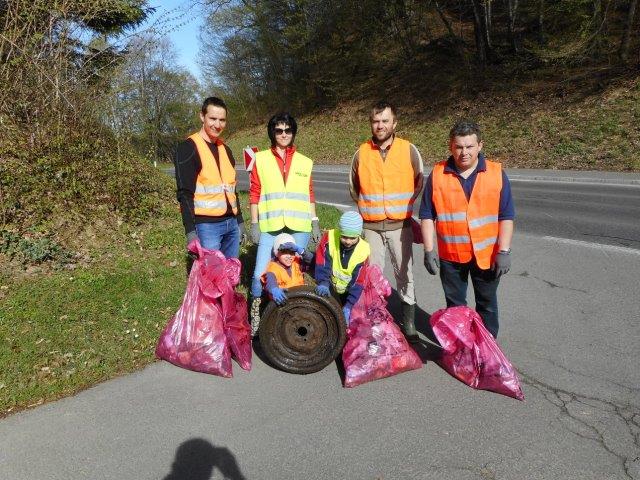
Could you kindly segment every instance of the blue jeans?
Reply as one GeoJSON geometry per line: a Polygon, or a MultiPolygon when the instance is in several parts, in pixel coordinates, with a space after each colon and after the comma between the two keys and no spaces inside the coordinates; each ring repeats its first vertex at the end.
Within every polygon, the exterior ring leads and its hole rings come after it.
{"type": "Polygon", "coordinates": [[[498,318],[498,312],[497,291],[499,280],[491,269],[483,270],[477,266],[475,260],[467,263],[457,263],[440,259],[440,277],[445,295],[447,307],[467,305],[466,297],[468,284],[468,277],[471,276],[475,296],[476,310],[483,320],[485,326],[495,339],[497,337],[499,327],[498,318]]]}
{"type": "Polygon", "coordinates": [[[297,246],[306,248],[310,238],[310,232],[294,232],[286,228],[281,230],[272,232],[261,232],[256,256],[255,267],[252,280],[251,289],[251,294],[254,298],[262,296],[262,289],[261,276],[264,273],[269,262],[272,258],[272,253],[275,237],[281,233],[290,233],[294,238],[297,246]]]}
{"type": "Polygon", "coordinates": [[[211,223],[202,223],[196,224],[196,232],[200,241],[201,246],[210,250],[220,250],[226,258],[238,258],[239,254],[240,234],[236,217],[230,217],[222,221],[211,223]]]}

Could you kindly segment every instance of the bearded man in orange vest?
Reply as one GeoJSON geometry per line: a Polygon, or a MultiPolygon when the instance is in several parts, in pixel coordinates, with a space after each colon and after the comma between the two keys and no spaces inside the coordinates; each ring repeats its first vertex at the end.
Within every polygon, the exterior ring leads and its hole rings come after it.
{"type": "Polygon", "coordinates": [[[477,310],[490,333],[496,338],[499,329],[497,291],[500,277],[509,271],[511,263],[511,243],[513,234],[515,213],[509,180],[499,163],[486,160],[481,152],[483,145],[480,127],[476,122],[460,121],[450,131],[450,158],[437,164],[427,179],[419,213],[424,244],[424,266],[430,274],[435,275],[440,267],[440,276],[446,300],[447,307],[467,305],[466,297],[469,275],[472,281],[477,310]],[[434,249],[434,229],[437,237],[438,253],[434,249]]]}
{"type": "Polygon", "coordinates": [[[415,146],[408,141],[396,136],[397,116],[395,107],[390,102],[380,101],[373,106],[370,117],[372,138],[361,145],[352,160],[350,176],[350,192],[364,221],[363,230],[365,240],[369,243],[371,249],[370,262],[384,268],[386,251],[390,252],[390,258],[393,268],[398,292],[402,302],[402,314],[401,329],[409,341],[418,341],[418,336],[415,327],[415,294],[412,269],[413,258],[412,253],[413,236],[411,222],[414,201],[421,192],[423,181],[423,165],[421,155],[415,146]]]}
{"type": "Polygon", "coordinates": [[[236,181],[235,160],[229,147],[225,145],[220,136],[226,126],[227,116],[227,106],[221,98],[209,97],[204,100],[200,113],[201,129],[187,138],[177,146],[174,162],[177,188],[177,198],[180,205],[182,219],[187,239],[187,250],[194,254],[197,250],[195,245],[198,241],[205,249],[219,250],[228,258],[238,258],[240,241],[246,236],[244,225],[236,193],[236,181]]]}

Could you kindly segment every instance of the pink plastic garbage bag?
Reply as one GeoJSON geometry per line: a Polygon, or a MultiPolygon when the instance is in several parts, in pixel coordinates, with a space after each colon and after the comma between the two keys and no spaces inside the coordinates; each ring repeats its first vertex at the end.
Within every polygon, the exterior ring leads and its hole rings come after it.
{"type": "Polygon", "coordinates": [[[352,310],[350,323],[347,333],[347,341],[342,353],[342,357],[345,370],[344,387],[353,387],[371,381],[422,367],[422,363],[415,351],[411,348],[386,308],[387,302],[385,298],[391,294],[391,288],[378,266],[366,266],[364,288],[360,298],[352,310]]]}
{"type": "Polygon", "coordinates": [[[250,370],[252,357],[251,328],[248,322],[248,313],[246,297],[234,290],[240,281],[241,264],[239,260],[235,258],[226,259],[221,252],[215,251],[215,255],[205,256],[209,276],[205,276],[209,291],[217,295],[218,291],[223,293],[219,296],[219,304],[223,318],[224,329],[231,355],[243,369],[250,370]]]}
{"type": "Polygon", "coordinates": [[[226,259],[220,251],[207,250],[200,247],[198,252],[199,257],[193,264],[182,305],[166,326],[159,339],[156,349],[156,356],[186,369],[227,377],[232,377],[231,354],[243,369],[251,369],[251,354],[250,327],[247,320],[246,298],[233,290],[239,281],[240,263],[238,259],[226,259]]]}
{"type": "Polygon", "coordinates": [[[499,347],[496,341],[486,328],[477,312],[466,306],[460,306],[439,310],[431,316],[430,321],[434,334],[443,348],[443,355],[436,361],[447,373],[475,389],[488,390],[520,400],[524,398],[516,371],[499,347]]]}
{"type": "Polygon", "coordinates": [[[245,370],[251,370],[252,358],[251,328],[248,322],[248,313],[247,300],[242,294],[235,292],[232,302],[223,308],[225,332],[232,356],[238,363],[241,368],[245,370]]]}

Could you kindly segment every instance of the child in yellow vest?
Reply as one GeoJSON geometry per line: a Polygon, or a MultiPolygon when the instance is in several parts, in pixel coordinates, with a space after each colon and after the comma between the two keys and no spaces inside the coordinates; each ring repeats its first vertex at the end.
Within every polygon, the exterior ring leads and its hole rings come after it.
{"type": "Polygon", "coordinates": [[[273,258],[268,264],[266,270],[261,279],[265,290],[271,299],[273,299],[279,306],[287,302],[286,289],[296,286],[304,285],[303,271],[313,262],[314,252],[306,252],[303,248],[296,245],[294,237],[286,233],[281,233],[274,239],[273,258]]]}
{"type": "Polygon", "coordinates": [[[343,313],[348,325],[352,307],[356,304],[363,290],[364,284],[363,266],[368,264],[368,260],[370,253],[370,246],[361,236],[363,225],[363,220],[359,213],[354,211],[347,211],[341,216],[338,229],[329,230],[322,237],[316,251],[315,279],[317,284],[316,293],[321,296],[329,296],[332,288],[338,295],[343,306],[343,313]]]}

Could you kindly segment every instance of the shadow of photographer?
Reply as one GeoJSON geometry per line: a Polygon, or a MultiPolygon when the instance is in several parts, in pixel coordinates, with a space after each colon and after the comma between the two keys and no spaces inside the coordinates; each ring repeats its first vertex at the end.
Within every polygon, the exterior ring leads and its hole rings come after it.
{"type": "Polygon", "coordinates": [[[231,480],[246,480],[240,469],[233,454],[226,447],[216,447],[206,440],[199,438],[195,438],[183,442],[177,449],[171,472],[162,480],[210,480],[215,468],[222,474],[223,478],[231,480]]]}

